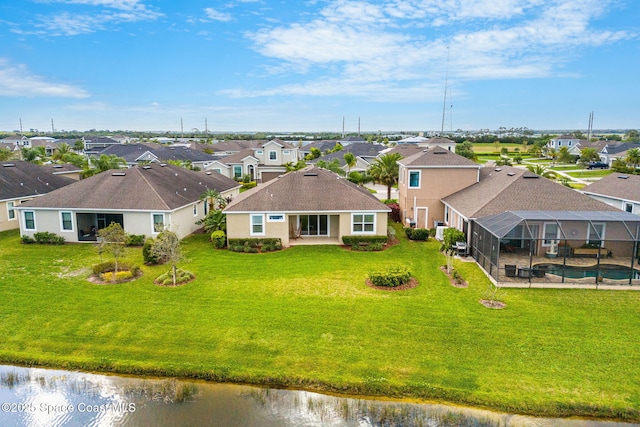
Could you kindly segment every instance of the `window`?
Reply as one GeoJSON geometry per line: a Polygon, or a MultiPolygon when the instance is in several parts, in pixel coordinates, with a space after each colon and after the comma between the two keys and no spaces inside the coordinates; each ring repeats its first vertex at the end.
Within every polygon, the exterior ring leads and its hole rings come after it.
{"type": "Polygon", "coordinates": [[[197,203],[193,205],[193,215],[194,217],[198,215],[198,207],[197,203]]]}
{"type": "Polygon", "coordinates": [[[545,223],[543,229],[543,241],[542,246],[550,246],[553,241],[558,239],[559,233],[559,227],[557,223],[545,223]]]}
{"type": "Polygon", "coordinates": [[[420,171],[410,171],[409,174],[409,188],[420,188],[420,171]]]}
{"type": "Polygon", "coordinates": [[[264,215],[260,214],[256,215],[251,215],[251,229],[250,234],[253,235],[263,235],[265,234],[264,229],[264,215]]]}
{"type": "Polygon", "coordinates": [[[352,214],[352,233],[375,233],[375,214],[352,214]]]}
{"type": "Polygon", "coordinates": [[[9,202],[7,203],[8,215],[8,219],[10,220],[14,220],[16,219],[15,208],[15,202],[9,202]]]}
{"type": "Polygon", "coordinates": [[[633,204],[629,203],[625,203],[625,211],[631,213],[633,213],[633,204]]]}
{"type": "Polygon", "coordinates": [[[290,150],[284,150],[282,154],[286,156],[290,155],[290,150]]]}
{"type": "Polygon", "coordinates": [[[269,152],[269,160],[270,160],[274,161],[277,160],[277,151],[272,151],[274,150],[270,151],[269,152]]]}
{"type": "Polygon", "coordinates": [[[152,214],[153,228],[153,233],[159,233],[164,230],[165,226],[164,222],[164,214],[159,213],[161,214],[152,214]]]}
{"type": "Polygon", "coordinates": [[[233,166],[233,170],[234,178],[241,178],[242,176],[242,166],[238,165],[234,165],[236,166],[233,166]]]}
{"type": "Polygon", "coordinates": [[[298,215],[298,227],[299,225],[301,235],[306,236],[329,236],[329,219],[328,215],[298,215]]]}
{"type": "Polygon", "coordinates": [[[261,155],[263,154],[263,150],[257,150],[256,153],[257,155],[261,155]]]}
{"type": "Polygon", "coordinates": [[[27,230],[34,230],[36,229],[35,220],[35,215],[34,211],[24,211],[24,229],[27,230]]]}
{"type": "Polygon", "coordinates": [[[73,231],[72,213],[70,212],[62,212],[60,213],[61,223],[61,230],[64,231],[73,231]]]}
{"type": "Polygon", "coordinates": [[[283,214],[269,214],[267,219],[269,223],[270,222],[285,222],[285,215],[283,214]]]}
{"type": "Polygon", "coordinates": [[[596,245],[604,248],[605,224],[603,223],[590,223],[588,231],[587,244],[596,245]]]}
{"type": "Polygon", "coordinates": [[[444,214],[445,216],[444,221],[447,226],[449,222],[449,207],[445,205],[445,210],[444,214]]]}

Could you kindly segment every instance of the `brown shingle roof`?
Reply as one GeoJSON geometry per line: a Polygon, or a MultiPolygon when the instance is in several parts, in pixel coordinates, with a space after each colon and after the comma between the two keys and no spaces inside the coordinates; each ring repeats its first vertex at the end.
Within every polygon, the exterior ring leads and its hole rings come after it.
{"type": "Polygon", "coordinates": [[[221,192],[240,186],[236,182],[215,172],[195,172],[172,165],[149,165],[139,166],[124,170],[110,170],[72,184],[22,205],[24,206],[48,208],[138,210],[173,210],[198,200],[203,193],[212,188],[221,192]]]}
{"type": "Polygon", "coordinates": [[[408,167],[467,167],[480,168],[481,166],[473,161],[443,148],[438,146],[425,149],[423,147],[422,151],[409,156],[397,162],[408,167]]]}
{"type": "Polygon", "coordinates": [[[478,218],[513,210],[559,210],[582,211],[612,211],[616,209],[604,203],[595,200],[576,191],[530,172],[526,169],[510,167],[492,168],[485,167],[481,169],[479,182],[443,199],[443,201],[468,218],[478,218]]]}
{"type": "Polygon", "coordinates": [[[617,173],[613,173],[597,181],[590,184],[581,190],[585,193],[591,193],[605,196],[609,196],[630,201],[640,202],[640,175],[634,175],[617,173]]]}
{"type": "Polygon", "coordinates": [[[25,161],[18,160],[10,161],[0,162],[0,200],[7,200],[25,197],[41,196],[42,195],[75,182],[75,180],[65,177],[54,175],[55,170],[49,166],[44,166],[36,165],[25,161]]]}
{"type": "Polygon", "coordinates": [[[366,190],[327,170],[311,166],[301,170],[285,174],[263,185],[243,193],[228,205],[224,212],[230,213],[237,212],[303,212],[342,211],[389,211],[389,208],[366,190]]]}

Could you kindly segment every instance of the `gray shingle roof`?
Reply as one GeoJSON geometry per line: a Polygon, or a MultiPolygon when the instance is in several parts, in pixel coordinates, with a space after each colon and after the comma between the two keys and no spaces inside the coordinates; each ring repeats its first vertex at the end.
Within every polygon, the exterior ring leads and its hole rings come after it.
{"type": "Polygon", "coordinates": [[[75,182],[75,180],[65,177],[54,175],[55,170],[49,166],[42,166],[19,160],[11,161],[0,162],[0,200],[7,200],[25,197],[24,198],[42,195],[75,182]]]}
{"type": "Polygon", "coordinates": [[[231,202],[224,211],[228,213],[241,212],[286,212],[359,211],[389,211],[388,207],[367,191],[330,171],[311,166],[301,170],[288,173],[244,193],[231,202]]]}
{"type": "Polygon", "coordinates": [[[579,211],[613,211],[615,208],[548,179],[539,176],[525,169],[512,167],[489,168],[485,167],[480,170],[480,182],[444,198],[443,201],[468,218],[478,218],[515,210],[551,210],[558,211],[562,210],[579,211]]]}
{"type": "Polygon", "coordinates": [[[435,146],[437,147],[423,148],[422,151],[411,155],[397,162],[408,167],[465,167],[480,168],[481,166],[473,161],[443,148],[435,146]]]}
{"type": "Polygon", "coordinates": [[[589,193],[606,196],[609,196],[630,201],[640,202],[640,175],[634,175],[617,173],[613,173],[597,181],[590,184],[581,190],[585,193],[589,193]]]}
{"type": "Polygon", "coordinates": [[[215,172],[195,172],[172,165],[162,166],[155,164],[147,166],[138,166],[125,170],[110,170],[79,181],[22,205],[30,207],[57,208],[131,210],[173,210],[198,200],[203,193],[209,189],[214,189],[221,192],[240,186],[236,182],[215,172]]]}

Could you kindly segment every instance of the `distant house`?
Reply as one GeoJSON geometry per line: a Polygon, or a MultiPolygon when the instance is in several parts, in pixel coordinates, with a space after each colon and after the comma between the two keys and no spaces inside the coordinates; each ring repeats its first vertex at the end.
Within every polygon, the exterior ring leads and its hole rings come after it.
{"type": "Polygon", "coordinates": [[[224,210],[227,217],[227,233],[229,238],[272,237],[281,239],[284,246],[303,244],[342,244],[342,237],[354,235],[387,236],[387,215],[390,209],[367,191],[330,171],[310,166],[298,171],[290,172],[242,194],[233,200],[224,210]]]}
{"type": "Polygon", "coordinates": [[[570,154],[576,156],[580,155],[581,148],[585,141],[582,140],[572,135],[565,134],[552,138],[546,145],[547,149],[554,149],[559,152],[562,147],[568,148],[570,154]]]}
{"type": "Polygon", "coordinates": [[[205,169],[215,171],[232,179],[241,180],[246,174],[253,180],[263,183],[271,180],[286,172],[286,168],[285,164],[290,163],[295,164],[298,160],[298,148],[286,142],[277,139],[273,139],[255,148],[248,148],[236,153],[211,162],[205,169]]]}
{"type": "Polygon", "coordinates": [[[96,153],[111,145],[118,145],[123,144],[122,140],[117,140],[109,137],[95,136],[89,137],[83,137],[82,140],[85,148],[84,149],[85,153],[96,153]]]}
{"type": "Polygon", "coordinates": [[[481,165],[474,162],[453,152],[438,146],[433,148],[422,148],[417,152],[399,161],[399,181],[398,185],[399,195],[399,203],[403,220],[406,225],[414,225],[420,228],[432,228],[437,225],[446,223],[445,209],[441,199],[478,182],[481,165]]]}
{"type": "Polygon", "coordinates": [[[616,159],[620,159],[624,160],[626,158],[628,150],[632,148],[640,148],[640,142],[619,142],[615,143],[609,143],[599,152],[601,160],[611,166],[616,159]]]}
{"type": "Polygon", "coordinates": [[[184,162],[188,162],[194,167],[204,169],[212,163],[216,158],[212,155],[197,150],[182,146],[177,147],[173,146],[163,146],[156,144],[146,144],[139,143],[135,144],[110,145],[97,154],[115,155],[124,159],[128,166],[132,166],[143,163],[165,163],[171,161],[184,162]]]}
{"type": "Polygon", "coordinates": [[[19,224],[17,207],[23,203],[35,198],[41,197],[50,192],[73,183],[72,179],[57,175],[50,166],[42,166],[19,160],[8,162],[0,162],[0,231],[19,228],[19,224]]]}
{"type": "Polygon", "coordinates": [[[640,176],[627,174],[613,173],[605,177],[588,185],[581,190],[584,194],[593,198],[624,211],[640,215],[640,176]]]}
{"type": "Polygon", "coordinates": [[[338,151],[321,156],[318,158],[311,161],[310,163],[315,164],[319,161],[331,162],[334,160],[338,160],[340,166],[345,172],[356,171],[362,172],[367,170],[371,164],[386,147],[383,145],[375,143],[357,142],[349,145],[338,151]],[[349,168],[344,159],[345,153],[351,153],[355,156],[356,162],[355,166],[349,168]]]}
{"type": "Polygon", "coordinates": [[[194,232],[199,228],[195,223],[207,214],[207,203],[199,198],[209,189],[217,190],[223,197],[237,197],[240,185],[233,181],[214,172],[194,172],[177,166],[164,164],[154,164],[134,167],[126,170],[110,170],[79,181],[19,206],[21,235],[32,235],[37,232],[46,231],[64,237],[67,242],[96,241],[96,235],[91,230],[95,227],[98,231],[113,222],[119,223],[128,234],[155,236],[165,228],[172,230],[181,238],[194,232]]]}

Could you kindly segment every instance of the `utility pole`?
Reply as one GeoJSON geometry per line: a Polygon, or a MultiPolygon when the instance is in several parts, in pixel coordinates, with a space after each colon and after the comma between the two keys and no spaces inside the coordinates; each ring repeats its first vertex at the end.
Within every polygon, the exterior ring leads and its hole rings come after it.
{"type": "Polygon", "coordinates": [[[205,118],[205,137],[208,137],[208,129],[207,118],[205,118]]]}
{"type": "Polygon", "coordinates": [[[593,110],[590,114],[589,119],[588,132],[587,137],[587,141],[590,142],[592,134],[593,122],[594,117],[594,113],[593,110]]]}
{"type": "Polygon", "coordinates": [[[22,120],[20,117],[19,121],[20,119],[20,134],[23,135],[23,127],[22,120]]]}
{"type": "Polygon", "coordinates": [[[360,122],[360,116],[358,119],[358,133],[359,137],[361,135],[360,122]]]}
{"type": "Polygon", "coordinates": [[[180,119],[181,125],[181,137],[184,138],[183,122],[182,116],[180,119]]]}
{"type": "Polygon", "coordinates": [[[346,137],[345,136],[345,118],[343,115],[342,126],[342,138],[346,137]]]}
{"type": "Polygon", "coordinates": [[[51,126],[52,134],[55,133],[54,124],[53,117],[51,120],[51,126]]]}

